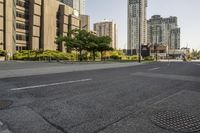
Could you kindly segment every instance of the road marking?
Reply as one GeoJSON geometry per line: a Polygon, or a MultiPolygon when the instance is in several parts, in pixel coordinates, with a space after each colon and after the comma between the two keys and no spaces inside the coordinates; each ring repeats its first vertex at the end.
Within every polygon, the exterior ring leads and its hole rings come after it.
{"type": "Polygon", "coordinates": [[[154,78],[165,79],[174,80],[187,81],[196,82],[200,82],[200,78],[195,76],[181,75],[166,74],[154,73],[149,73],[138,72],[130,74],[133,76],[139,76],[149,78],[154,78]]]}
{"type": "Polygon", "coordinates": [[[155,68],[149,69],[151,71],[160,69],[160,67],[155,68]]]}
{"type": "Polygon", "coordinates": [[[196,65],[200,66],[200,64],[196,63],[192,63],[195,65],[196,65]]]}
{"type": "Polygon", "coordinates": [[[3,126],[3,124],[0,120],[0,126],[3,126]]]}
{"type": "Polygon", "coordinates": [[[80,79],[82,80],[78,80],[70,81],[62,82],[47,84],[39,85],[31,86],[16,88],[10,89],[11,91],[15,91],[29,89],[39,88],[43,87],[54,86],[58,85],[69,84],[81,82],[91,81],[93,79],[80,79]]]}

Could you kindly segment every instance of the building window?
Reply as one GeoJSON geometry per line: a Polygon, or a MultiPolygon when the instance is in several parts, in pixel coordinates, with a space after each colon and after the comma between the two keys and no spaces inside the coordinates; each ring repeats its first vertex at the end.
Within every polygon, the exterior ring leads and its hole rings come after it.
{"type": "Polygon", "coordinates": [[[25,41],[29,41],[29,36],[25,35],[16,34],[18,35],[16,35],[16,40],[25,41]]]}
{"type": "Polygon", "coordinates": [[[19,12],[17,10],[16,15],[16,16],[20,18],[29,19],[29,15],[26,11],[25,13],[19,12]]]}
{"type": "Polygon", "coordinates": [[[27,50],[28,50],[28,47],[24,46],[16,46],[16,51],[27,50]]]}
{"type": "Polygon", "coordinates": [[[19,29],[29,30],[29,26],[26,24],[16,23],[16,27],[19,29]]]}
{"type": "Polygon", "coordinates": [[[17,0],[16,3],[16,5],[21,6],[19,7],[29,8],[29,2],[26,0],[25,1],[17,0]]]}

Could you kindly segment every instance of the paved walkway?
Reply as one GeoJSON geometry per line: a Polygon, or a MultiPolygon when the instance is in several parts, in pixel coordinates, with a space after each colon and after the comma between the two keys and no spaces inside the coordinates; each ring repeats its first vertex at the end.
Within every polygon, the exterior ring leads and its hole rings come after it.
{"type": "Polygon", "coordinates": [[[38,62],[38,65],[37,62],[13,62],[11,63],[0,63],[0,78],[19,77],[35,75],[52,74],[56,73],[71,72],[80,71],[93,70],[104,69],[113,68],[126,67],[140,65],[140,64],[135,62],[133,63],[97,63],[91,64],[86,63],[76,64],[70,64],[52,63],[46,63],[38,62]]]}

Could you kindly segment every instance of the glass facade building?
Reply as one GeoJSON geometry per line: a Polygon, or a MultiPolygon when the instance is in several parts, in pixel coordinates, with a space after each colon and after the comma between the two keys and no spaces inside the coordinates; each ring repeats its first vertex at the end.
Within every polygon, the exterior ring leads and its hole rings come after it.
{"type": "Polygon", "coordinates": [[[73,0],[58,0],[61,2],[71,7],[73,7],[73,0]]]}

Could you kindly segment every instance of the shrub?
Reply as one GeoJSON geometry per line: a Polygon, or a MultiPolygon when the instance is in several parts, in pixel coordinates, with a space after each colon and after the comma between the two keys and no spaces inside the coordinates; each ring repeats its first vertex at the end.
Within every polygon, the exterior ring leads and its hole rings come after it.
{"type": "Polygon", "coordinates": [[[21,51],[17,51],[13,56],[13,59],[16,60],[45,60],[49,59],[54,60],[75,60],[75,56],[76,58],[75,54],[71,53],[65,53],[57,51],[45,50],[47,51],[36,51],[25,50],[21,51]]]}
{"type": "Polygon", "coordinates": [[[146,56],[148,57],[144,57],[144,60],[150,61],[154,60],[154,57],[152,56],[146,56]]]}
{"type": "Polygon", "coordinates": [[[134,56],[129,56],[128,59],[131,60],[135,61],[138,60],[138,56],[136,55],[132,55],[134,56]]]}
{"type": "Polygon", "coordinates": [[[110,58],[114,60],[121,60],[123,58],[121,56],[117,55],[111,55],[110,58]]]}
{"type": "Polygon", "coordinates": [[[8,53],[4,50],[1,50],[0,48],[0,56],[6,56],[7,54],[8,53]]]}

